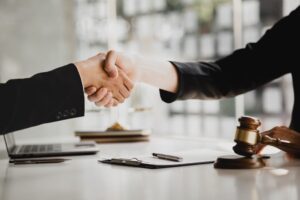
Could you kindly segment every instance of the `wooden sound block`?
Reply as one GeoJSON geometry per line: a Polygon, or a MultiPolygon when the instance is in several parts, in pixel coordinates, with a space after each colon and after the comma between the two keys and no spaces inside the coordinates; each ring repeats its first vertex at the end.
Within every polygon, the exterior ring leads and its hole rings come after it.
{"type": "Polygon", "coordinates": [[[236,155],[226,155],[228,156],[224,156],[218,157],[214,164],[215,169],[216,168],[223,169],[255,169],[264,167],[266,165],[264,159],[266,157],[257,156],[251,157],[247,157],[236,155]]]}

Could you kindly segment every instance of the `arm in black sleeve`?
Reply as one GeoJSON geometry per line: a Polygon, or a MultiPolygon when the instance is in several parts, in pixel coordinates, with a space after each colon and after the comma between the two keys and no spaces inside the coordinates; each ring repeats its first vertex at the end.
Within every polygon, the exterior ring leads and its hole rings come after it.
{"type": "Polygon", "coordinates": [[[11,80],[4,84],[0,84],[0,134],[6,134],[6,133],[46,123],[82,116],[84,115],[84,99],[83,88],[79,74],[76,68],[73,64],[70,64],[51,71],[34,75],[31,78],[11,80]]]}
{"type": "Polygon", "coordinates": [[[300,30],[299,26],[300,16],[300,6],[288,16],[283,18],[264,34],[264,35],[258,42],[249,44],[244,48],[235,51],[230,55],[214,62],[205,62],[189,63],[171,62],[177,70],[179,77],[179,87],[176,94],[160,90],[161,98],[166,102],[172,102],[178,99],[216,99],[224,97],[232,97],[239,94],[247,92],[275,79],[285,74],[293,71],[297,62],[299,65],[299,50],[295,51],[292,49],[299,49],[300,41],[300,30]]]}

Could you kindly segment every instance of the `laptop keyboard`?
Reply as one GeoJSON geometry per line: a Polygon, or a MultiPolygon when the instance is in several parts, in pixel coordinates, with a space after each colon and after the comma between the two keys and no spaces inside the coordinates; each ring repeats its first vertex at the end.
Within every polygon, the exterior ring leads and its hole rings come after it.
{"type": "Polygon", "coordinates": [[[22,145],[18,153],[25,154],[38,153],[61,152],[61,144],[47,144],[45,145],[22,145]]]}

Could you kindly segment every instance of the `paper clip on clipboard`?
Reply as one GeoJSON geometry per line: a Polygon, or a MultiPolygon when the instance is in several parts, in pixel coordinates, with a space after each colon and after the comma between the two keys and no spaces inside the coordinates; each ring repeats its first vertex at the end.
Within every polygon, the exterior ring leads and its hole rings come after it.
{"type": "Polygon", "coordinates": [[[113,158],[111,159],[99,160],[98,162],[110,164],[119,165],[130,166],[135,167],[148,168],[152,169],[156,168],[156,167],[150,164],[145,163],[140,160],[136,158],[129,159],[119,158],[113,158]]]}

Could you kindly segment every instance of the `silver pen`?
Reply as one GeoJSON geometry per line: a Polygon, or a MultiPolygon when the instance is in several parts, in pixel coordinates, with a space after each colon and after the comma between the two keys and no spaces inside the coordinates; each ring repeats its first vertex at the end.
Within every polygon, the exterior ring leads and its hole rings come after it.
{"type": "Polygon", "coordinates": [[[177,156],[164,154],[158,153],[152,153],[153,156],[159,158],[159,159],[163,159],[173,161],[178,162],[182,161],[182,158],[177,156]]]}

